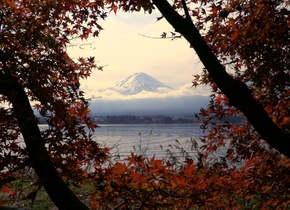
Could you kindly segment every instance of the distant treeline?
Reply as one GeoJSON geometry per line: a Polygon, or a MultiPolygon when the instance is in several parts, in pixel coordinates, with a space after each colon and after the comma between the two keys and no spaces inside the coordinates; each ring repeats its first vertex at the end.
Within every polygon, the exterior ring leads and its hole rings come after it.
{"type": "MultiPolygon", "coordinates": [[[[94,115],[90,117],[98,124],[169,124],[190,123],[202,123],[200,119],[199,121],[194,115],[190,116],[174,116],[176,117],[160,115],[152,116],[146,116],[124,115],[118,115],[96,116],[94,115]]],[[[229,116],[224,120],[234,123],[239,123],[243,120],[242,119],[238,117],[229,116]]],[[[38,116],[38,120],[40,124],[45,124],[47,123],[47,119],[42,117],[38,116]]]]}
{"type": "Polygon", "coordinates": [[[96,123],[103,124],[152,124],[156,124],[185,123],[190,123],[199,122],[193,117],[195,116],[181,117],[172,117],[160,115],[156,116],[142,116],[126,115],[122,115],[118,116],[108,115],[109,116],[94,117],[96,123]]]}

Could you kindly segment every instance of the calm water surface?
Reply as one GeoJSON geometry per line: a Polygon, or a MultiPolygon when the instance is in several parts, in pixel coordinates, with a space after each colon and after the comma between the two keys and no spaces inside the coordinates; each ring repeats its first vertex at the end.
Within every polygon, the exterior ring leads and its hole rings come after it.
{"type": "MultiPolygon", "coordinates": [[[[177,152],[180,150],[176,147],[181,147],[194,156],[194,152],[190,148],[192,144],[190,142],[195,139],[199,143],[198,139],[203,135],[203,131],[199,127],[199,123],[193,124],[99,124],[100,127],[96,129],[93,137],[100,145],[110,147],[112,154],[119,154],[121,158],[126,157],[132,152],[136,154],[141,154],[150,157],[154,155],[158,157],[166,157],[166,150],[171,149],[169,150],[177,152]]],[[[47,129],[47,125],[39,125],[40,129],[43,130],[47,129]]]]}
{"type": "Polygon", "coordinates": [[[185,149],[190,151],[190,143],[192,139],[198,140],[203,134],[202,130],[199,128],[199,124],[105,124],[101,124],[99,128],[97,128],[94,134],[94,139],[101,144],[112,148],[112,153],[117,152],[122,156],[126,156],[133,152],[146,155],[150,157],[151,156],[155,155],[159,157],[165,157],[167,148],[173,151],[177,151],[176,146],[181,146],[185,149]]]}

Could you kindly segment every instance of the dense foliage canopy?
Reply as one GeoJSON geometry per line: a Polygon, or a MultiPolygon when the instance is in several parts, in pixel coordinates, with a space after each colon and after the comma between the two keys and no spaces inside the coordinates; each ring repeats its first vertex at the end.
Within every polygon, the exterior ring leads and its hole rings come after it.
{"type": "MultiPolygon", "coordinates": [[[[87,209],[86,205],[78,199],[63,180],[75,186],[91,186],[82,200],[93,209],[125,208],[130,209],[176,209],[194,207],[204,209],[271,208],[282,208],[289,207],[289,159],[283,155],[289,156],[290,103],[289,99],[290,65],[289,42],[290,36],[289,24],[290,2],[286,0],[189,0],[175,0],[169,3],[165,0],[145,0],[71,1],[5,0],[0,2],[0,153],[0,187],[3,193],[9,194],[11,199],[15,199],[15,189],[9,184],[12,180],[25,178],[23,171],[33,168],[39,180],[35,183],[37,190],[43,186],[58,209],[87,209]],[[109,149],[100,147],[92,138],[92,133],[97,126],[89,119],[89,105],[79,88],[79,80],[88,77],[93,69],[98,69],[92,57],[72,60],[65,51],[72,38],[86,39],[89,35],[97,36],[102,28],[97,20],[106,18],[106,12],[122,10],[130,12],[143,10],[150,13],[157,7],[164,17],[173,25],[174,29],[186,38],[197,53],[205,66],[203,74],[195,76],[193,85],[210,84],[213,92],[211,101],[208,107],[201,110],[199,116],[203,121],[202,127],[208,132],[202,139],[202,148],[193,140],[191,148],[197,151],[197,158],[184,155],[182,159],[172,158],[161,160],[133,154],[124,161],[112,164],[108,156],[109,149]],[[40,131],[32,108],[48,119],[49,130],[40,131]],[[241,125],[228,122],[227,116],[235,115],[246,118],[241,125]],[[262,116],[261,120],[255,116],[262,116]]],[[[31,193],[30,198],[35,199],[36,193],[31,193]]]]}

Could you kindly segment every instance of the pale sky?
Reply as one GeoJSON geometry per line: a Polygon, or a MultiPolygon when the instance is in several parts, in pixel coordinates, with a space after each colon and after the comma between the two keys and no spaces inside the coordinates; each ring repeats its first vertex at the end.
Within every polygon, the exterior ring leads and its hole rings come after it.
{"type": "MultiPolygon", "coordinates": [[[[76,46],[68,48],[68,52],[72,57],[87,56],[94,56],[98,65],[103,66],[107,65],[102,72],[97,70],[86,80],[81,82],[81,86],[84,91],[90,94],[99,89],[111,87],[121,80],[137,72],[143,72],[152,76],[167,85],[177,89],[185,85],[191,86],[191,82],[195,73],[200,73],[203,66],[200,62],[192,48],[190,48],[188,42],[184,39],[170,40],[172,39],[159,39],[147,38],[141,35],[153,37],[159,37],[164,32],[168,32],[173,31],[172,27],[168,24],[166,20],[156,21],[156,17],[162,16],[156,11],[152,15],[140,13],[127,13],[117,12],[117,15],[112,13],[106,20],[101,22],[101,25],[104,29],[97,38],[91,38],[83,43],[87,42],[92,44],[80,47],[76,46]]],[[[193,87],[192,91],[195,91],[193,87]]]]}

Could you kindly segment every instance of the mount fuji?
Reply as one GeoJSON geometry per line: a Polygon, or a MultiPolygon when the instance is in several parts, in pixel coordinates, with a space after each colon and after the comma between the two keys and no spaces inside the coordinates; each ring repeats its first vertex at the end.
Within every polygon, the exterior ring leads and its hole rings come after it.
{"type": "Polygon", "coordinates": [[[135,95],[140,93],[143,92],[162,93],[167,92],[173,90],[172,88],[166,85],[154,78],[145,73],[141,72],[138,72],[124,79],[119,82],[113,87],[99,90],[101,92],[108,90],[112,90],[117,92],[121,94],[122,95],[135,95]]]}
{"type": "Polygon", "coordinates": [[[92,111],[92,114],[100,116],[113,115],[164,115],[168,116],[185,115],[191,115],[196,112],[202,107],[204,107],[208,104],[209,96],[188,94],[189,90],[192,94],[193,90],[178,89],[176,90],[166,85],[145,73],[140,72],[132,75],[122,80],[112,87],[99,90],[97,94],[102,96],[95,98],[94,97],[90,103],[90,107],[92,111]]]}

